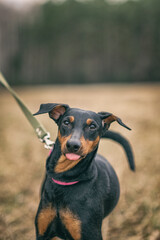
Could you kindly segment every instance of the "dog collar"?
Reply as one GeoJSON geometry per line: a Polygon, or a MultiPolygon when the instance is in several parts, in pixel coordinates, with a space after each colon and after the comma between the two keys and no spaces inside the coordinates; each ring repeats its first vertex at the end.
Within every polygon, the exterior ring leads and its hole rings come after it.
{"type": "Polygon", "coordinates": [[[52,180],[52,181],[57,184],[60,185],[66,186],[71,185],[73,185],[79,182],[80,181],[68,182],[64,182],[57,180],[56,181],[53,177],[52,180]]]}

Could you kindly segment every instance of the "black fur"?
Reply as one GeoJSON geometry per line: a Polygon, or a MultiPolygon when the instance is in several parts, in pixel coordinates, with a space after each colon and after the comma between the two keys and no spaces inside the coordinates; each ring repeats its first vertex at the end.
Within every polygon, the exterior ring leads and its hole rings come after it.
{"type": "Polygon", "coordinates": [[[114,170],[108,161],[97,153],[99,138],[109,138],[121,144],[124,148],[126,152],[131,170],[135,170],[134,160],[131,148],[127,140],[119,134],[111,131],[107,130],[111,122],[116,121],[121,125],[129,129],[119,118],[109,113],[96,113],[73,108],[63,104],[42,104],[36,115],[48,112],[50,117],[58,124],[59,133],[55,143],[53,151],[47,160],[46,169],[46,176],[42,186],[41,199],[35,222],[36,226],[36,240],[51,240],[56,236],[62,239],[71,240],[102,240],[101,230],[102,220],[113,210],[117,203],[119,198],[119,184],[118,179],[114,170]],[[65,156],[63,160],[73,164],[73,160],[68,160],[66,156],[71,156],[66,154],[71,154],[72,157],[76,155],[81,156],[75,165],[67,170],[57,171],[56,168],[60,161],[61,156],[65,156]],[[54,182],[53,179],[58,181],[67,183],[72,182],[78,182],[76,184],[64,186],[54,182]],[[61,143],[63,139],[65,144],[61,143]],[[87,153],[86,148],[89,149],[87,153]]]}

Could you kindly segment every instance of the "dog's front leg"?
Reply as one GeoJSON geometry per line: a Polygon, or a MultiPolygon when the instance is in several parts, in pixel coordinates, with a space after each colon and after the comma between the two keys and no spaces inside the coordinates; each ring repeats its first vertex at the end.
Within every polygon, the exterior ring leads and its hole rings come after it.
{"type": "Polygon", "coordinates": [[[36,240],[44,240],[51,236],[46,235],[48,228],[50,225],[54,220],[56,216],[56,211],[52,205],[51,203],[43,203],[43,200],[41,200],[37,213],[35,220],[36,234],[36,240]]]}

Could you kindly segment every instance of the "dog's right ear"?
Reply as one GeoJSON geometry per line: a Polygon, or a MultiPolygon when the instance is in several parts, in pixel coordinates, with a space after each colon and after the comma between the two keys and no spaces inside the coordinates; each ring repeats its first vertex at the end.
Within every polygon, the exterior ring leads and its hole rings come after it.
{"type": "Polygon", "coordinates": [[[35,115],[33,116],[41,114],[48,113],[50,118],[54,120],[56,122],[58,122],[59,118],[64,114],[69,107],[69,105],[65,104],[49,103],[45,104],[41,104],[40,107],[39,111],[32,115],[35,115]]]}

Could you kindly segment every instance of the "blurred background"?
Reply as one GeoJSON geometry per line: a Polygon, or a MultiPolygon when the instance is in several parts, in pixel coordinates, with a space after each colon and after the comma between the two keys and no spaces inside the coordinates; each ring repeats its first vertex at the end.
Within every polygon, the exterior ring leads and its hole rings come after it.
{"type": "Polygon", "coordinates": [[[0,0],[0,67],[4,74],[10,79],[10,83],[15,84],[46,84],[56,83],[61,84],[68,83],[72,84],[93,83],[110,83],[157,82],[160,80],[160,19],[160,0],[140,0],[120,2],[114,1],[97,0],[75,1],[76,0],[57,1],[11,0],[0,0]]]}
{"type": "MultiPolygon", "coordinates": [[[[112,0],[108,1],[100,0],[64,0],[51,1],[39,0],[0,0],[0,69],[6,78],[33,113],[37,111],[41,103],[54,102],[68,103],[71,107],[76,107],[96,111],[106,111],[111,112],[120,117],[133,131],[128,131],[114,122],[110,129],[120,133],[129,140],[133,148],[136,164],[136,172],[132,173],[129,169],[123,149],[117,144],[108,140],[101,140],[99,152],[107,158],[116,170],[120,181],[121,189],[121,196],[118,205],[109,217],[108,226],[108,240],[160,240],[160,140],[160,16],[160,0],[140,0],[128,1],[112,0]]],[[[0,240],[26,240],[35,239],[34,220],[39,202],[39,193],[45,170],[45,160],[49,153],[38,140],[30,126],[14,100],[6,90],[0,86],[0,240]]],[[[51,139],[55,139],[57,135],[57,125],[46,115],[37,117],[51,134],[51,139]]]]}

